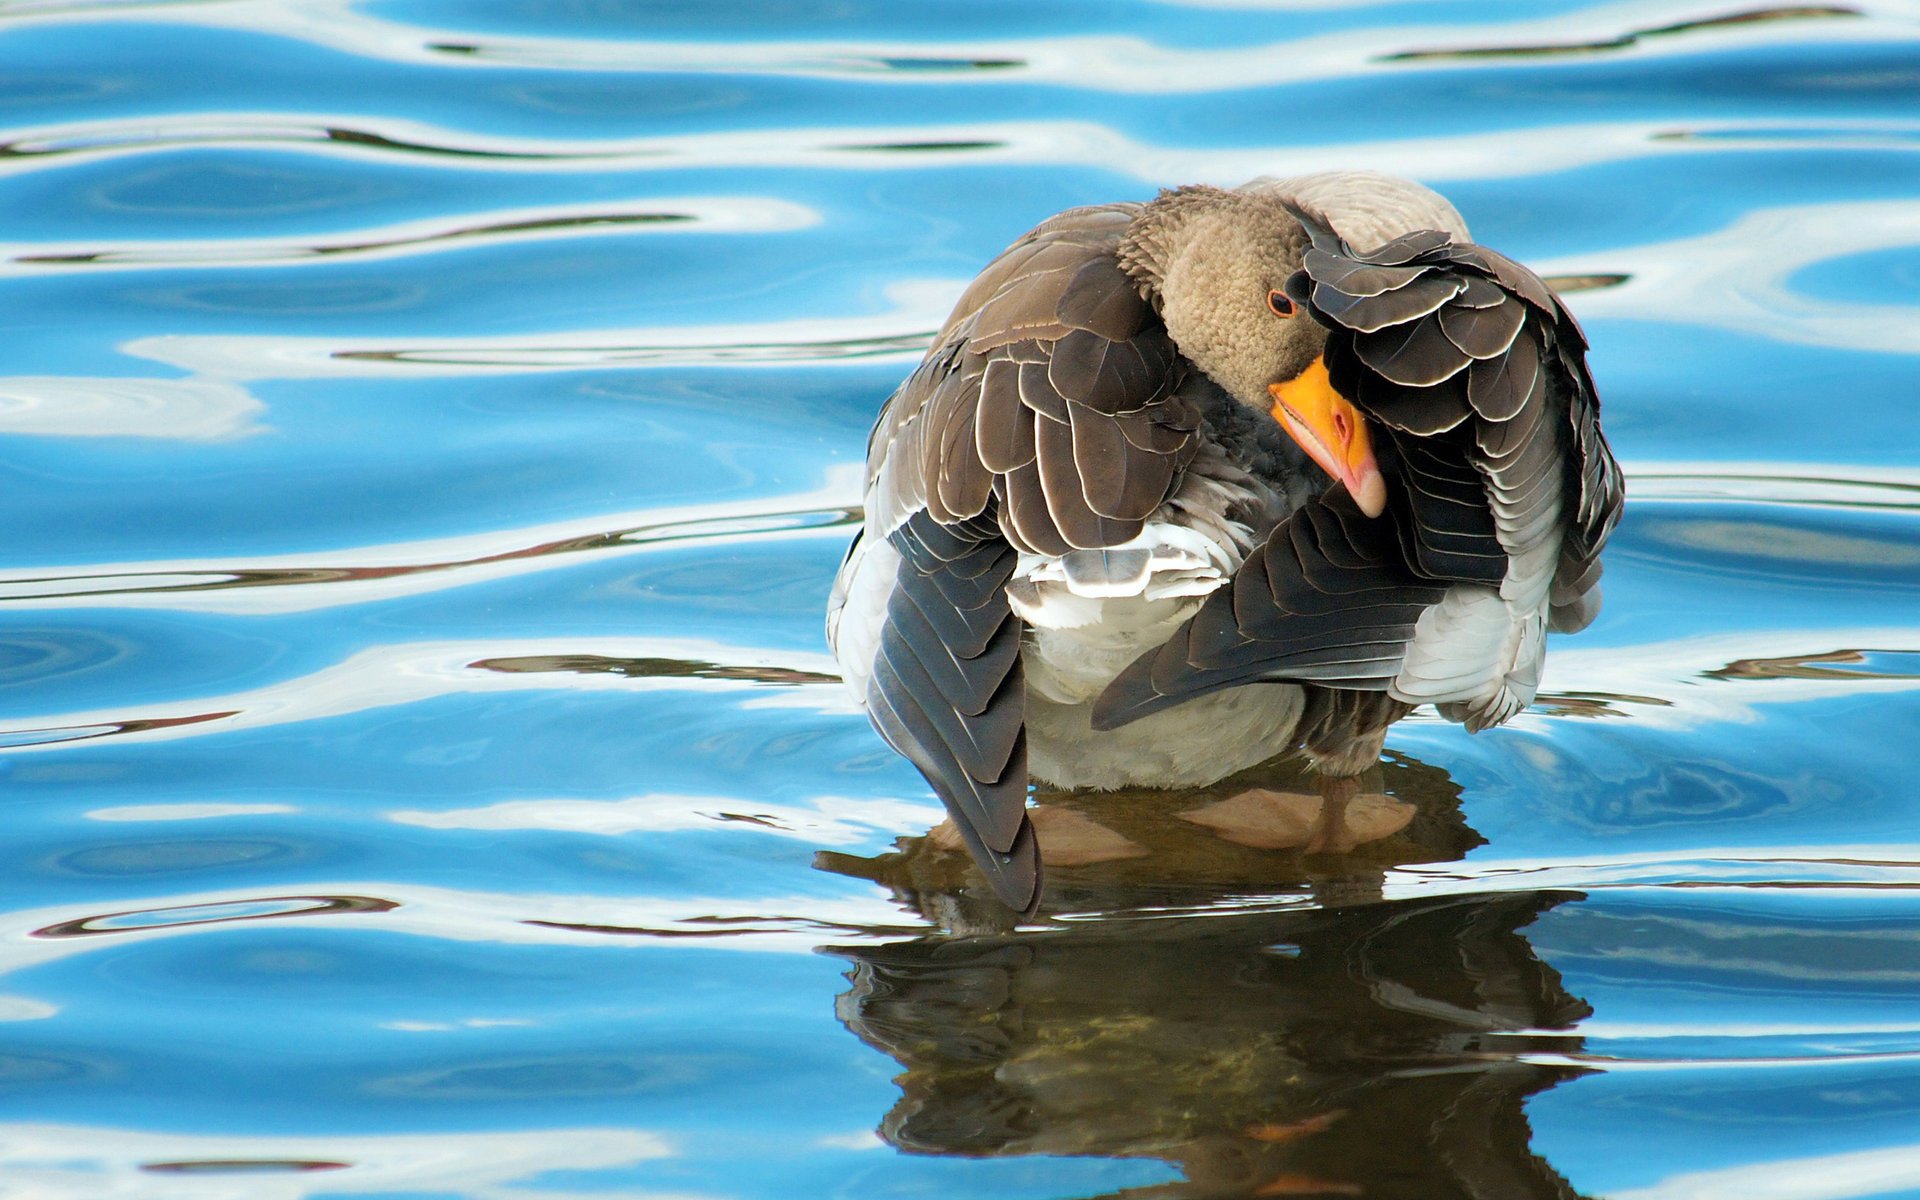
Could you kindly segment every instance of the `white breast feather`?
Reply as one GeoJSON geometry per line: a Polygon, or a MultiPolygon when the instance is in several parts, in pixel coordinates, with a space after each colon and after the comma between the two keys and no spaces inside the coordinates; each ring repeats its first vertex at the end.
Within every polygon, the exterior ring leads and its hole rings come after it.
{"type": "Polygon", "coordinates": [[[1277,511],[1279,500],[1272,490],[1226,460],[1218,450],[1208,446],[1190,467],[1178,488],[1133,540],[1102,550],[1080,550],[1060,558],[1022,554],[1007,590],[1013,609],[1029,626],[1026,660],[1029,688],[1065,705],[1090,703],[1120,671],[1141,655],[1163,644],[1211,592],[1228,583],[1264,530],[1255,530],[1227,513],[1277,511]]]}

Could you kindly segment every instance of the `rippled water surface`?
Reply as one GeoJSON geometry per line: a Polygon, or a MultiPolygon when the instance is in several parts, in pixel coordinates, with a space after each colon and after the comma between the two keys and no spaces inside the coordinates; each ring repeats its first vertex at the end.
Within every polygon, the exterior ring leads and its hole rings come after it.
{"type": "Polygon", "coordinates": [[[1907,0],[1777,8],[1683,2],[882,3],[875,0],[67,3],[0,3],[0,462],[8,520],[0,576],[0,1197],[1397,1197],[1830,1198],[1920,1195],[1920,303],[1920,7],[1907,0]],[[1247,830],[1179,819],[1204,796],[1044,797],[1054,888],[1037,926],[1005,930],[927,833],[938,805],[843,698],[819,633],[824,595],[858,512],[858,464],[873,414],[973,271],[1047,213],[1174,184],[1353,164],[1404,172],[1445,189],[1485,241],[1559,278],[1592,338],[1607,427],[1632,479],[1598,624],[1555,645],[1541,702],[1487,735],[1416,716],[1390,738],[1375,840],[1345,858],[1250,848],[1247,830]]]}

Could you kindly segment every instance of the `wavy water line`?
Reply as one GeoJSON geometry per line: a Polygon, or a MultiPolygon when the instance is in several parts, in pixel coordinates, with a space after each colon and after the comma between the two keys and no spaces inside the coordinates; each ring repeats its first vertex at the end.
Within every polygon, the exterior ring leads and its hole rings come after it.
{"type": "MultiPolygon", "coordinates": [[[[1829,1054],[1759,1055],[1736,1057],[1617,1057],[1599,1053],[1521,1052],[1513,1056],[1519,1061],[1531,1064],[1572,1067],[1613,1073],[1718,1070],[1773,1071],[1803,1068],[1830,1069],[1837,1066],[1920,1063],[1920,1050],[1838,1052],[1829,1054]]],[[[1615,1193],[1608,1193],[1608,1200],[1614,1200],[1615,1193]]],[[[1745,1200],[1748,1193],[1737,1193],[1745,1200]]]]}
{"type": "Polygon", "coordinates": [[[1751,336],[1838,349],[1920,355],[1920,302],[1878,304],[1811,297],[1790,287],[1791,277],[1821,263],[1855,255],[1920,246],[1920,208],[1911,199],[1823,203],[1756,209],[1707,234],[1664,242],[1614,248],[1577,259],[1559,259],[1533,264],[1541,273],[1579,273],[1603,262],[1606,270],[1628,276],[1618,286],[1581,295],[1575,302],[1583,319],[1619,318],[1723,329],[1751,336]]]}
{"type": "Polygon", "coordinates": [[[655,325],[466,337],[385,336],[352,338],[250,334],[158,335],[131,339],[118,347],[124,354],[181,370],[198,379],[238,382],[284,379],[418,378],[477,374],[517,374],[599,367],[677,367],[718,365],[788,369],[842,365],[851,361],[898,361],[904,370],[924,352],[966,281],[915,279],[886,286],[883,298],[889,309],[879,313],[708,324],[655,325]]]}
{"type": "Polygon", "coordinates": [[[61,922],[31,931],[30,937],[44,938],[104,937],[118,935],[133,929],[163,928],[174,929],[239,922],[347,913],[385,913],[396,907],[395,903],[374,896],[306,895],[256,897],[243,902],[214,905],[198,904],[109,912],[61,922]]]}
{"type": "Polygon", "coordinates": [[[224,1134],[139,1130],[45,1122],[0,1123],[0,1170],[10,1194],[23,1197],[80,1196],[190,1195],[197,1200],[294,1200],[320,1189],[331,1195],[414,1193],[457,1194],[483,1200],[590,1200],[608,1195],[603,1189],[576,1190],[544,1182],[556,1174],[627,1169],[680,1155],[679,1145],[666,1135],[628,1127],[571,1127],[448,1133],[224,1134]],[[329,1167],[322,1180],[301,1177],[301,1171],[329,1167]]]}
{"type": "MultiPolygon", "coordinates": [[[[122,345],[123,352],[214,380],[327,378],[568,369],[604,365],[789,365],[913,357],[923,350],[964,281],[925,278],[899,281],[886,288],[889,313],[776,321],[531,333],[512,338],[292,338],[261,335],[169,335],[134,339],[122,345]]],[[[1854,303],[1811,297],[1788,286],[1792,275],[1848,255],[1920,245],[1920,209],[1902,200],[1781,207],[1752,213],[1713,233],[1672,242],[1619,247],[1535,265],[1545,275],[1605,278],[1609,286],[1580,291],[1570,301],[1583,318],[1655,319],[1831,348],[1920,354],[1920,306],[1854,303]]]]}
{"type": "Polygon", "coordinates": [[[569,798],[513,800],[469,808],[388,811],[384,816],[393,823],[431,829],[491,831],[540,831],[613,837],[642,833],[709,832],[727,823],[745,823],[769,835],[816,845],[844,846],[870,842],[876,835],[938,823],[944,814],[938,805],[886,798],[812,797],[804,804],[775,804],[759,799],[712,795],[647,794],[611,800],[569,798]]]}
{"type": "MultiPolygon", "coordinates": [[[[716,949],[812,955],[823,939],[890,941],[926,935],[933,926],[862,882],[845,880],[844,894],[801,893],[754,896],[646,895],[548,892],[476,891],[396,881],[303,879],[309,900],[353,898],[359,905],[291,911],[255,919],[296,919],[306,926],[331,926],[455,942],[524,946],[607,946],[609,936],[644,938],[684,934],[716,949]]],[[[35,931],[96,921],[107,915],[66,904],[0,912],[0,935],[8,946],[8,970],[16,973],[91,952],[156,939],[201,936],[212,926],[192,920],[162,923],[168,914],[250,908],[286,899],[230,888],[150,896],[144,901],[122,897],[115,901],[113,916],[154,915],[155,924],[129,925],[90,937],[40,937],[35,931]]]]}
{"type": "MultiPolygon", "coordinates": [[[[571,565],[580,556],[612,556],[693,545],[712,546],[817,537],[839,540],[858,519],[864,467],[853,463],[829,467],[821,489],[722,504],[636,511],[424,541],[368,545],[326,552],[239,559],[158,560],[100,564],[81,572],[29,567],[0,569],[0,609],[115,607],[217,612],[280,613],[376,602],[571,565]]],[[[1905,511],[1920,508],[1920,470],[1797,463],[1627,462],[1635,504],[1735,501],[1756,505],[1905,511]]]]}
{"type": "Polygon", "coordinates": [[[0,275],[47,275],[79,270],[198,267],[273,267],[329,259],[391,260],[406,259],[470,247],[515,245],[541,241],[642,232],[694,232],[713,234],[788,232],[819,224],[818,211],[790,201],[748,196],[655,197],[625,204],[557,205],[461,213],[382,226],[334,232],[323,238],[252,238],[156,239],[103,244],[92,242],[0,242],[0,275]]]}
{"type": "MultiPolygon", "coordinates": [[[[1688,730],[1715,724],[1746,724],[1759,720],[1762,707],[1827,700],[1840,696],[1895,695],[1920,690],[1920,680],[1900,672],[1883,676],[1864,671],[1820,677],[1764,676],[1729,668],[1736,663],[1775,660],[1795,650],[1803,657],[1827,656],[1837,647],[1884,647],[1920,653],[1920,626],[1901,626],[1750,629],[1629,645],[1590,647],[1576,641],[1555,643],[1540,684],[1542,692],[1607,697],[1612,708],[1630,712],[1638,729],[1688,730]],[[1658,697],[1653,703],[1637,703],[1634,697],[1658,697]]],[[[1555,755],[1544,739],[1552,716],[1523,712],[1513,729],[1543,736],[1532,748],[1541,754],[1555,755]]]]}
{"type": "Polygon", "coordinates": [[[593,147],[605,143],[501,138],[455,130],[385,113],[355,116],[359,124],[320,114],[264,112],[192,112],[125,118],[105,118],[44,127],[16,127],[5,130],[0,145],[0,175],[15,175],[82,162],[92,162],[191,148],[229,149],[263,147],[327,156],[346,163],[382,161],[398,155],[447,160],[434,165],[494,172],[510,169],[520,159],[535,167],[598,171],[611,160],[658,158],[636,140],[623,140],[612,154],[593,147]]]}
{"type": "Polygon", "coordinates": [[[1849,509],[1863,511],[1920,511],[1920,467],[1824,464],[1804,461],[1767,461],[1629,460],[1625,467],[1632,482],[1632,500],[1635,505],[1726,501],[1775,506],[1849,509]]]}
{"type": "Polygon", "coordinates": [[[1697,847],[1678,853],[1670,851],[1614,852],[1601,862],[1585,857],[1512,857],[1397,866],[1386,870],[1381,894],[1388,901],[1512,892],[1577,891],[1644,892],[1657,895],[1673,892],[1743,894],[1755,891],[1817,891],[1840,897],[1914,893],[1920,900],[1920,843],[1908,845],[1891,844],[1754,847],[1697,847]]]}
{"type": "Polygon", "coordinates": [[[229,381],[201,378],[180,379],[127,376],[0,376],[0,434],[20,436],[130,438],[216,442],[252,436],[267,428],[258,421],[267,407],[245,387],[229,381]]]}
{"type": "Polygon", "coordinates": [[[1742,1200],[1858,1200],[1920,1190],[1920,1143],[1744,1163],[1735,1166],[1674,1173],[1648,1186],[1608,1190],[1609,1200],[1697,1200],[1701,1197],[1738,1197],[1742,1200]]]}
{"type": "Polygon", "coordinates": [[[1707,1022],[1676,1020],[1644,1023],[1587,1018],[1579,1023],[1576,1031],[1583,1039],[1619,1041],[1674,1038],[1729,1039],[1803,1038],[1824,1036],[1857,1037],[1907,1035],[1920,1040],[1920,1022],[1842,1022],[1811,1024],[1802,1022],[1720,1021],[1707,1022]]]}
{"type": "MultiPolygon", "coordinates": [[[[161,895],[116,901],[112,914],[83,910],[67,904],[0,913],[0,935],[9,945],[9,969],[20,974],[54,961],[139,941],[198,936],[215,923],[193,918],[196,913],[256,912],[251,920],[293,919],[308,925],[350,922],[339,927],[462,943],[526,946],[605,946],[610,937],[639,944],[670,942],[739,952],[813,955],[822,941],[880,943],[924,937],[934,926],[875,889],[849,882],[845,894],[726,896],[477,891],[387,880],[303,880],[306,900],[354,901],[325,907],[291,908],[285,898],[229,888],[161,895]],[[93,929],[92,937],[36,936],[39,931],[77,927],[93,929]],[[109,917],[120,924],[94,929],[109,917]]],[[[1743,886],[1729,877],[1741,865],[1753,871],[1771,864],[1818,865],[1840,874],[1827,860],[1766,856],[1764,851],[1734,851],[1717,858],[1629,856],[1624,865],[1581,863],[1560,871],[1484,868],[1470,885],[1458,881],[1450,888],[1406,878],[1419,868],[1388,870],[1381,903],[1516,891],[1603,890],[1665,893],[1671,885],[1656,881],[1661,873],[1718,874],[1729,892],[1743,886]],[[1641,879],[1624,877],[1637,866],[1641,879]]],[[[1053,922],[1064,927],[1117,921],[1129,927],[1157,920],[1243,919],[1252,914],[1315,907],[1291,893],[1285,897],[1238,896],[1215,905],[1073,915],[1053,922]]],[[[1866,879],[1824,881],[1818,886],[1836,896],[1886,894],[1866,879]]],[[[1920,891],[1919,860],[1902,865],[1904,890],[1920,891]]],[[[931,803],[916,816],[922,822],[938,815],[931,803]]],[[[1875,868],[1884,883],[1891,867],[1875,868]]],[[[1871,869],[1852,867],[1858,877],[1871,869]]]]}
{"type": "MultiPolygon", "coordinates": [[[[1815,678],[1753,674],[1735,669],[1733,664],[1796,657],[1822,657],[1850,647],[1889,647],[1898,653],[1920,653],[1920,626],[1879,626],[1875,628],[1830,627],[1817,629],[1756,630],[1603,648],[1565,643],[1553,646],[1542,685],[1543,690],[1609,698],[1610,707],[1630,713],[1639,730],[1692,730],[1713,724],[1748,724],[1760,719],[1762,707],[1833,700],[1844,695],[1897,695],[1920,690],[1920,681],[1906,673],[1887,676],[1857,672],[1815,678]],[[1655,703],[1636,703],[1635,697],[1659,697],[1655,703]]],[[[1522,714],[1514,729],[1543,733],[1546,714],[1522,714]]]]}
{"type": "Polygon", "coordinates": [[[159,560],[96,565],[81,572],[48,568],[0,569],[0,608],[137,607],[217,612],[282,613],[380,601],[572,565],[583,556],[613,557],[695,545],[711,547],[813,537],[846,538],[848,526],[857,523],[863,467],[855,463],[828,467],[822,488],[747,501],[633,511],[431,540],[369,545],[333,551],[242,559],[159,560]]]}
{"type": "Polygon", "coordinates": [[[434,161],[436,166],[495,172],[528,165],[536,169],[604,170],[613,162],[631,169],[663,155],[648,139],[589,140],[511,138],[458,130],[391,114],[362,114],[348,120],[325,114],[221,111],[160,114],[130,118],[105,118],[38,127],[13,127],[0,132],[0,175],[16,175],[83,162],[92,162],[192,148],[228,149],[266,147],[329,157],[346,163],[383,161],[399,155],[434,161]]]}
{"type": "MultiPolygon", "coordinates": [[[[425,541],[369,545],[313,554],[240,559],[155,560],[97,565],[79,573],[29,567],[0,570],[0,606],[16,609],[113,607],[266,614],[370,603],[566,566],[584,556],[622,555],[690,545],[714,546],[817,537],[839,540],[858,517],[863,468],[856,463],[829,468],[825,485],[816,491],[772,496],[748,502],[637,511],[425,541]]],[[[1628,462],[1635,504],[1737,501],[1756,505],[1908,511],[1920,506],[1920,471],[1813,464],[1628,462]]]]}
{"type": "MultiPolygon", "coordinates": [[[[1866,11],[1850,5],[1783,5],[1677,19],[1671,11],[1653,18],[1657,22],[1608,33],[1581,29],[1581,20],[1542,22],[1540,39],[1453,45],[1443,48],[1404,51],[1386,57],[1388,62],[1441,61],[1470,62],[1507,59],[1550,61],[1615,54],[1619,52],[1670,46],[1670,39],[1691,38],[1710,33],[1721,43],[1731,34],[1763,34],[1779,30],[1785,22],[1866,18],[1866,11]]],[[[1771,39],[1748,37],[1739,40],[1744,46],[1771,39]]],[[[1831,26],[1822,25],[1821,32],[1833,32],[1831,26]]]]}
{"type": "Polygon", "coordinates": [[[1906,42],[1920,37],[1894,21],[1872,22],[1854,6],[1803,6],[1760,9],[1774,19],[1730,20],[1707,7],[1698,20],[1677,20],[1672,4],[1639,1],[1530,21],[1356,29],[1248,46],[1193,48],[1167,46],[1139,37],[1093,34],[948,42],[681,42],[486,35],[398,26],[352,29],[368,18],[312,21],[301,36],[359,55],[434,67],[525,68],[596,72],[675,72],[854,79],[883,85],[1037,83],[1124,94],[1187,94],[1270,87],[1355,77],[1386,69],[1458,69],[1461,61],[1518,57],[1559,64],[1597,55],[1655,58],[1805,41],[1815,20],[1820,41],[1828,44],[1906,42]]]}
{"type": "MultiPolygon", "coordinates": [[[[1652,58],[1806,41],[1812,25],[1823,44],[1896,43],[1920,40],[1920,32],[1902,25],[1912,6],[1901,2],[1759,8],[1729,15],[1723,6],[1704,5],[1689,14],[1659,0],[1633,0],[1530,20],[1378,27],[1342,31],[1256,45],[1195,48],[1165,46],[1137,37],[1083,33],[1041,38],[944,41],[711,42],[484,34],[406,24],[357,10],[346,0],[311,0],[296,7],[263,0],[241,0],[215,6],[154,9],[141,14],[146,20],[291,38],[365,59],[444,69],[547,69],[569,71],[775,75],[848,79],[887,85],[975,83],[984,86],[1007,79],[1118,93],[1175,94],[1275,86],[1398,70],[1458,69],[1462,58],[1479,65],[1519,56],[1529,66],[1577,62],[1598,54],[1652,58]]],[[[13,14],[8,24],[78,24],[91,19],[126,19],[125,11],[71,9],[13,14]]]]}
{"type": "MultiPolygon", "coordinates": [[[[516,339],[418,339],[381,345],[364,342],[348,347],[293,346],[289,359],[308,351],[309,378],[389,374],[402,377],[470,372],[513,373],[607,367],[761,366],[787,368],[871,360],[917,360],[931,343],[936,325],[928,324],[917,328],[887,329],[881,321],[856,318],[845,321],[764,323],[746,326],[648,327],[533,335],[516,339]],[[871,335],[859,336],[864,326],[881,326],[871,335]]],[[[200,343],[236,359],[255,357],[256,342],[229,337],[200,343]]]]}
{"type": "MultiPolygon", "coordinates": [[[[734,646],[702,639],[633,637],[554,640],[512,639],[405,643],[367,647],[332,665],[281,682],[219,696],[157,702],[135,711],[95,709],[10,719],[0,730],[0,754],[45,751],[106,739],[146,742],[279,726],[403,706],[463,694],[539,691],[614,691],[628,695],[665,690],[731,694],[760,689],[790,692],[786,704],[822,713],[857,713],[858,707],[839,685],[837,664],[825,653],[734,646]],[[634,674],[567,671],[497,671],[485,664],[503,655],[568,657],[583,653],[618,659],[676,660],[691,664],[730,663],[786,673],[788,682],[773,684],[714,677],[695,669],[634,674]]],[[[767,707],[750,694],[740,702],[743,708],[767,707]]]]}
{"type": "Polygon", "coordinates": [[[1111,126],[1087,120],[1034,120],[939,124],[815,126],[780,130],[719,131],[647,138],[516,138],[391,117],[320,114],[210,112],[81,122],[0,132],[0,177],[189,147],[290,149],[351,164],[405,157],[441,168],[490,172],[593,173],[694,169],[923,170],[931,160],[992,165],[1076,167],[1123,174],[1156,186],[1202,180],[1231,185],[1256,176],[1366,166],[1432,182],[1535,176],[1646,157],[1763,151],[1794,143],[1793,136],[1878,138],[1891,148],[1920,149],[1920,121],[1813,119],[1793,124],[1712,118],[1677,127],[1672,120],[1595,121],[1366,141],[1191,147],[1145,142],[1111,126]]]}

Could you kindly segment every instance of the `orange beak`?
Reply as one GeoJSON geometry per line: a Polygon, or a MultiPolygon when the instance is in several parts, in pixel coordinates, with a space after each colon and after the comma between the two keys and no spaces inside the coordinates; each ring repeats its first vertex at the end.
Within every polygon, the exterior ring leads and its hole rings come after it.
{"type": "Polygon", "coordinates": [[[1369,517],[1377,517],[1385,510],[1386,486],[1372,451],[1367,423],[1353,406],[1332,387],[1323,357],[1318,357],[1294,380],[1270,385],[1269,389],[1275,401],[1270,413],[1318,465],[1345,487],[1361,511],[1369,517]]]}

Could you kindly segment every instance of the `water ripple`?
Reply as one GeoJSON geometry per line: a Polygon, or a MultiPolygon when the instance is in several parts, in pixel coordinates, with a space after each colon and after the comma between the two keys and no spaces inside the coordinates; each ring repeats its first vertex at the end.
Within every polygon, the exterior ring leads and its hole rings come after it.
{"type": "Polygon", "coordinates": [[[768,687],[770,679],[783,678],[773,695],[743,702],[752,707],[798,705],[820,713],[853,711],[853,703],[840,689],[805,685],[837,676],[836,665],[826,653],[783,652],[684,638],[624,638],[541,641],[436,642],[368,647],[333,665],[291,680],[222,696],[158,704],[138,715],[108,711],[50,715],[34,726],[0,729],[0,753],[45,750],[107,738],[125,741],[171,740],[234,730],[275,726],[404,705],[460,693],[540,690],[731,691],[743,687],[768,687]],[[555,660],[580,656],[630,660],[680,660],[680,669],[633,676],[604,672],[503,672],[486,665],[504,658],[555,660]],[[733,663],[736,669],[715,671],[718,663],[733,663]]]}
{"type": "Polygon", "coordinates": [[[221,441],[255,435],[264,429],[258,420],[266,406],[241,385],[224,380],[73,376],[0,376],[0,433],[39,437],[141,438],[194,441],[221,441]]]}
{"type": "MultiPolygon", "coordinates": [[[[142,14],[148,20],[266,34],[330,48],[360,59],[448,69],[548,69],[572,72],[679,72],[843,78],[884,85],[991,83],[1007,78],[1123,93],[1207,92],[1338,78],[1388,69],[1450,69],[1463,59],[1522,57],[1532,62],[1565,63],[1628,50],[1644,55],[1681,54],[1751,45],[1804,43],[1811,31],[1828,43],[1912,41],[1920,35],[1892,21],[1857,21],[1869,6],[1782,6],[1676,21],[1669,3],[1637,0],[1531,19],[1349,29],[1253,45],[1226,21],[1205,29],[1221,46],[1169,46],[1141,36],[1106,34],[926,41],[655,41],[617,34],[594,38],[482,35],[389,20],[337,0],[311,0],[297,7],[251,3],[156,7],[142,14]]],[[[76,6],[44,12],[12,10],[14,24],[120,16],[113,5],[97,13],[76,6]]]]}
{"type": "Polygon", "coordinates": [[[1767,891],[1817,891],[1841,897],[1887,891],[1920,892],[1920,844],[1904,846],[1877,844],[1869,846],[1823,846],[1815,850],[1794,847],[1702,848],[1680,857],[1656,853],[1619,853],[1604,860],[1507,858],[1495,863],[1462,862],[1398,867],[1389,872],[1383,894],[1392,899],[1491,892],[1560,890],[1637,892],[1680,891],[1689,893],[1767,891]]]}
{"type": "Polygon", "coordinates": [[[178,334],[136,338],[122,346],[128,354],[182,368],[199,377],[220,380],[363,378],[422,378],[440,375],[501,374],[623,366],[835,367],[858,361],[897,361],[907,366],[926,349],[958,290],[956,281],[918,280],[889,287],[893,310],[882,315],[827,318],[777,318],[734,324],[651,326],[485,337],[276,337],[259,334],[178,334]]]}
{"type": "Polygon", "coordinates": [[[338,234],[326,241],[283,239],[179,239],[124,243],[119,245],[39,244],[15,250],[7,259],[18,270],[42,271],[65,268],[188,266],[204,267],[273,266],[330,258],[398,259],[478,245],[504,245],[599,234],[630,234],[636,231],[696,230],[706,233],[740,233],[796,230],[818,222],[818,214],[800,204],[770,199],[735,196],[650,199],[645,206],[554,206],[442,217],[338,234]]]}
{"type": "Polygon", "coordinates": [[[627,1167],[674,1157],[680,1152],[674,1141],[661,1134],[629,1127],[547,1128],[522,1135],[490,1129],[482,1132],[298,1134],[215,1134],[114,1128],[105,1124],[0,1123],[0,1167],[13,1187],[38,1195],[138,1195],[161,1184],[156,1178],[140,1183],[134,1171],[187,1175],[182,1181],[199,1200],[248,1200],[293,1194],[243,1168],[236,1179],[225,1180],[222,1165],[349,1165],[352,1170],[311,1184],[336,1194],[437,1192],[479,1196],[532,1195],[526,1189],[552,1173],[627,1167]]]}
{"type": "Polygon", "coordinates": [[[118,565],[78,574],[56,574],[32,570],[0,571],[0,606],[43,607],[114,605],[286,611],[379,600],[552,568],[576,556],[625,555],[668,546],[721,545],[798,536],[836,536],[859,520],[858,507],[844,502],[855,484],[852,469],[844,469],[821,491],[752,502],[634,513],[521,530],[500,530],[438,541],[362,547],[314,557],[242,562],[170,562],[118,565]]]}
{"type": "Polygon", "coordinates": [[[1778,1158],[1779,1148],[1771,1150],[1766,1158],[1741,1165],[1673,1174],[1651,1186],[1616,1190],[1610,1194],[1614,1200],[1690,1200],[1710,1196],[1738,1196],[1746,1200],[1844,1200],[1851,1197],[1888,1196],[1920,1189],[1920,1146],[1908,1144],[1876,1149],[1778,1158]]]}
{"type": "Polygon", "coordinates": [[[774,835],[813,844],[854,845],[875,834],[923,823],[930,811],[928,804],[883,799],[863,800],[832,796],[814,797],[804,805],[747,802],[733,797],[652,794],[615,800],[515,800],[474,808],[435,810],[397,810],[386,815],[395,823],[424,828],[499,831],[534,830],[618,837],[630,834],[712,830],[726,824],[745,824],[774,835]]]}
{"type": "Polygon", "coordinates": [[[1556,41],[1526,44],[1463,46],[1446,49],[1405,51],[1385,56],[1384,61],[1476,60],[1513,58],[1528,59],[1568,56],[1587,56],[1630,49],[1648,41],[1686,35],[1749,29],[1755,25],[1837,18],[1861,18],[1867,15],[1858,8],[1838,6],[1789,6],[1749,10],[1735,14],[1669,23],[1626,31],[1610,37],[1578,41],[1556,41]]]}
{"type": "Polygon", "coordinates": [[[1226,1195],[1274,1192],[1806,1196],[1912,1185],[1919,873],[1904,742],[1920,687],[1920,479],[1901,440],[1916,358],[1913,5],[1566,0],[1534,6],[1222,0],[1108,6],[548,3],[28,0],[0,5],[10,70],[0,89],[0,274],[22,323],[0,397],[19,546],[0,573],[0,676],[12,685],[0,764],[11,809],[0,1091],[40,1121],[0,1125],[0,1179],[38,1195],[693,1193],[1226,1195]],[[1047,914],[1023,929],[978,897],[918,775],[878,745],[818,648],[818,602],[859,511],[864,428],[983,258],[1048,211],[1172,185],[1367,164],[1443,185],[1487,238],[1550,273],[1585,321],[1632,492],[1596,626],[1554,650],[1536,708],[1480,738],[1424,716],[1396,726],[1373,813],[1386,833],[1341,857],[1253,842],[1192,796],[1036,797],[1052,878],[1047,914]]]}
{"type": "Polygon", "coordinates": [[[278,896],[255,899],[121,911],[67,920],[33,930],[28,936],[43,938],[68,938],[117,934],[122,932],[264,920],[299,916],[389,912],[398,907],[397,902],[364,896],[278,896]]]}
{"type": "Polygon", "coordinates": [[[935,151],[977,165],[1077,166],[1115,172],[1149,183],[1202,180],[1232,183],[1260,175],[1343,168],[1357,163],[1434,182],[1542,175],[1640,158],[1760,151],[1797,141],[1870,139],[1894,150],[1920,149],[1920,120],[1809,117],[1795,124],[1734,118],[1702,119],[1677,130],[1671,120],[1573,121],[1462,133],[1435,131],[1416,136],[1324,144],[1284,142],[1220,146],[1155,143],[1097,121],[1067,119],[840,126],[595,139],[534,138],[444,127],[406,118],[373,116],[348,129],[325,115],[190,113],[132,122],[103,120],[10,131],[0,146],[0,178],[77,161],[93,161],[185,147],[281,147],[352,162],[414,157],[444,168],[488,172],[631,172],[720,168],[918,171],[935,151]]]}
{"type": "MultiPolygon", "coordinates": [[[[1619,286],[1582,296],[1577,304],[1582,318],[1618,317],[1708,327],[1831,348],[1920,355],[1920,310],[1910,293],[1842,299],[1818,297],[1794,286],[1795,277],[1820,264],[1857,254],[1882,253],[1920,245],[1920,206],[1906,200],[1837,202],[1752,209],[1713,233],[1634,247],[1613,248],[1604,253],[1603,268],[1629,277],[1619,286]]],[[[1535,265],[1545,273],[1581,273],[1585,265],[1558,259],[1535,265]]]]}
{"type": "Polygon", "coordinates": [[[139,1170],[160,1174],[179,1174],[199,1176],[245,1174],[307,1173],[345,1169],[351,1166],[350,1162],[319,1160],[222,1158],[215,1159],[162,1161],[140,1163],[139,1170]]]}

